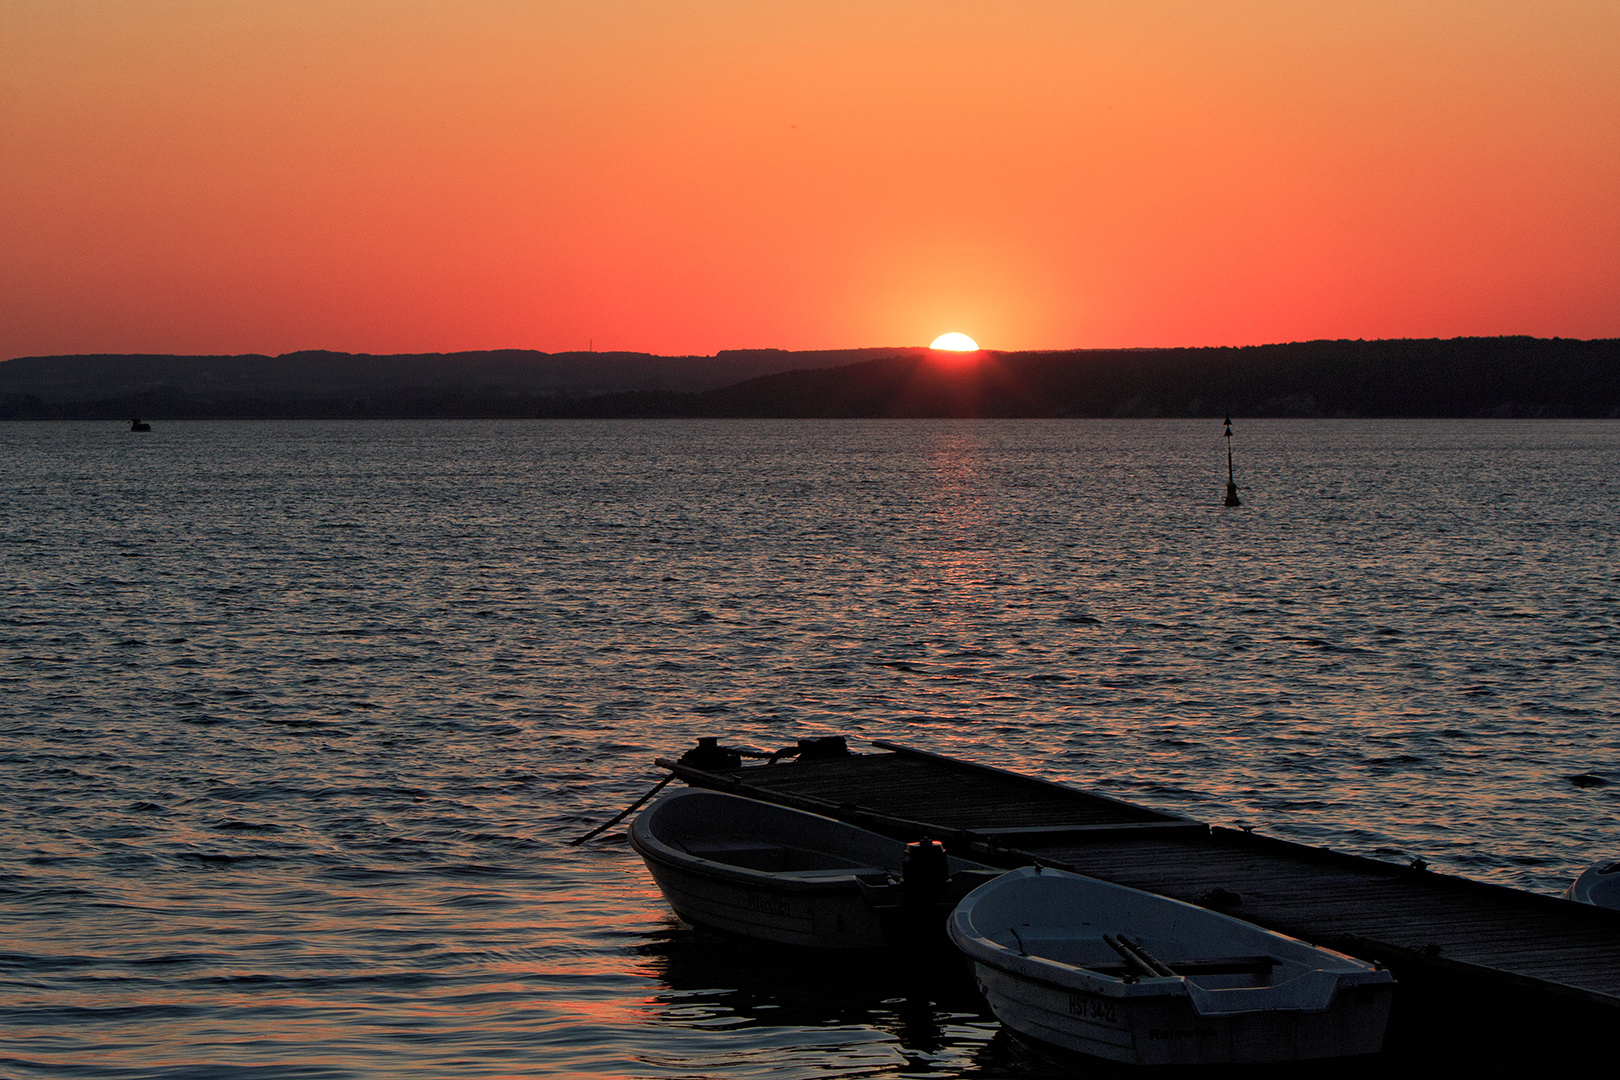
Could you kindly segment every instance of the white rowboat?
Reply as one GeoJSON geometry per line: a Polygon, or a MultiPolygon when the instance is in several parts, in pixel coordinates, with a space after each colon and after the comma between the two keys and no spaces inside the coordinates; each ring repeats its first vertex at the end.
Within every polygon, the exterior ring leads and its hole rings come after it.
{"type": "Polygon", "coordinates": [[[971,959],[980,988],[999,1021],[1021,1035],[1071,1051],[1134,1064],[1260,1063],[1369,1054],[1382,1048],[1394,978],[1383,969],[1207,909],[1086,877],[1038,867],[1012,871],[970,893],[956,908],[948,924],[951,940],[971,959]]]}
{"type": "Polygon", "coordinates": [[[939,845],[911,845],[826,817],[714,791],[692,789],[665,794],[638,815],[628,835],[675,914],[690,924],[785,944],[817,948],[867,948],[894,945],[931,930],[936,934],[952,904],[973,886],[1000,872],[988,867],[947,856],[939,845]]]}

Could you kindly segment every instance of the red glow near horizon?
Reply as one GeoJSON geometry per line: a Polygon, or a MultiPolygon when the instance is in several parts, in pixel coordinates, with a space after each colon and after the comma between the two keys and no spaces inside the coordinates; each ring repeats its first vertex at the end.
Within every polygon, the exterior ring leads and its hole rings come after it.
{"type": "Polygon", "coordinates": [[[926,354],[930,362],[941,368],[949,370],[963,370],[977,366],[982,362],[986,355],[984,350],[973,351],[929,349],[926,354]]]}
{"type": "Polygon", "coordinates": [[[1498,334],[1620,337],[1620,6],[1561,0],[1542,5],[1196,3],[1174,0],[1103,10],[1046,0],[993,6],[938,0],[924,20],[900,4],[746,5],[708,0],[672,7],[643,1],[378,5],[358,0],[116,5],[66,0],[10,8],[0,44],[0,239],[0,356],[86,351],[279,352],[308,347],[380,352],[518,347],[700,353],[740,347],[824,348],[924,343],[941,325],[966,325],[1001,349],[1257,343],[1312,338],[1498,334]]]}

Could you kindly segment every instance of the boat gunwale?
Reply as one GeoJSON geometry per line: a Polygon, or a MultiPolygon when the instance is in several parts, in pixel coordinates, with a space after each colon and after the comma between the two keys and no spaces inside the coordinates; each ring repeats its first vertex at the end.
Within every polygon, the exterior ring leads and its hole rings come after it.
{"type": "MultiPolygon", "coordinates": [[[[903,857],[904,842],[842,820],[741,795],[704,788],[690,788],[666,794],[636,817],[627,831],[630,846],[644,858],[670,868],[755,888],[802,893],[861,892],[862,884],[880,884],[872,879],[881,876],[883,885],[898,882],[900,866],[865,865],[816,871],[775,871],[761,870],[696,855],[665,842],[651,828],[652,818],[658,808],[670,800],[705,796],[739,800],[775,811],[811,818],[823,825],[865,833],[895,846],[903,857]]],[[[957,865],[955,871],[1000,869],[951,855],[949,861],[957,865]]]]}
{"type": "Polygon", "coordinates": [[[826,871],[823,877],[794,877],[791,873],[761,871],[691,855],[654,840],[661,851],[647,850],[632,835],[631,846],[645,859],[650,859],[667,868],[729,881],[736,884],[779,891],[810,892],[859,891],[859,877],[888,872],[879,867],[851,868],[846,872],[826,871]],[[673,853],[673,857],[665,857],[664,852],[673,853]]]}

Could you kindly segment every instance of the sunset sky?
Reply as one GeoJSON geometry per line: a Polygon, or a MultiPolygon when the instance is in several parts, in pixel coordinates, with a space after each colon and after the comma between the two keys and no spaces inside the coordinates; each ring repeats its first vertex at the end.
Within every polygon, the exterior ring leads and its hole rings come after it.
{"type": "Polygon", "coordinates": [[[998,349],[1259,343],[1314,338],[1501,334],[1620,337],[1620,5],[1611,0],[1309,0],[1086,3],[1082,0],[783,2],[776,0],[0,0],[0,357],[59,352],[437,351],[507,347],[701,353],[736,347],[826,348],[924,344],[951,330],[998,349]]]}

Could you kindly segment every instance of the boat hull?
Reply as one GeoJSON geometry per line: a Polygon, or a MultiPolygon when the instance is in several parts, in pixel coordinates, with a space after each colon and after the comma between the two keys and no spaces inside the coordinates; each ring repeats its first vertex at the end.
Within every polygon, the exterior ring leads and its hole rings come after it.
{"type": "Polygon", "coordinates": [[[1120,997],[1098,988],[1089,991],[1031,980],[977,961],[973,965],[977,985],[999,1022],[1022,1036],[1064,1050],[1123,1063],[1147,1065],[1247,1064],[1345,1057],[1377,1053],[1381,1049],[1391,1001],[1390,987],[1352,991],[1347,1000],[1324,1012],[1270,1011],[1211,1017],[1199,1015],[1187,998],[1174,996],[1120,997]]]}
{"type": "Polygon", "coordinates": [[[972,962],[977,983],[995,1016],[1018,1035],[1065,1050],[1123,1063],[1146,1065],[1250,1064],[1358,1056],[1381,1050],[1395,984],[1387,971],[1211,911],[1107,883],[1049,870],[1024,869],[970,893],[952,914],[950,937],[972,962]],[[1166,975],[1132,967],[1118,946],[1121,939],[1142,944],[1134,934],[1151,943],[1155,959],[1169,959],[1166,975]]]}
{"type": "Polygon", "coordinates": [[[937,878],[924,889],[918,880],[906,881],[907,844],[830,818],[714,791],[690,790],[665,794],[633,821],[628,837],[674,912],[691,925],[782,944],[817,949],[864,949],[912,943],[923,936],[939,937],[947,914],[970,887],[1000,873],[992,868],[948,857],[936,849],[937,878]]]}
{"type": "Polygon", "coordinates": [[[649,872],[675,914],[690,925],[793,946],[821,949],[877,948],[893,942],[883,916],[867,903],[854,881],[821,884],[786,882],[753,882],[722,877],[711,871],[696,871],[645,857],[649,872]]]}

